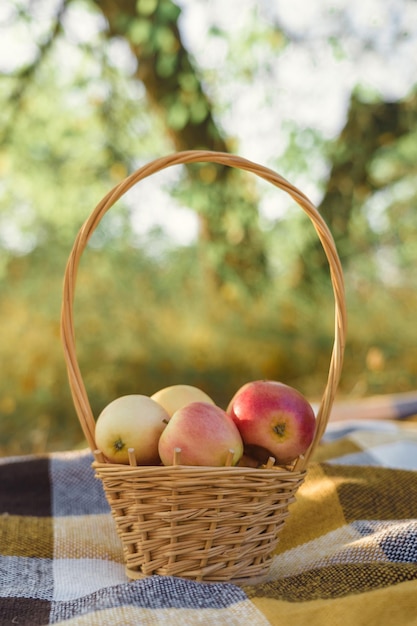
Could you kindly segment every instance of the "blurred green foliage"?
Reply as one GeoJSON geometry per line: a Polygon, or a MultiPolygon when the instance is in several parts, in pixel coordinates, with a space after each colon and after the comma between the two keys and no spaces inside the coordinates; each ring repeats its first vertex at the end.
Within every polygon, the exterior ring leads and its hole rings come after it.
{"type": "MultiPolygon", "coordinates": [[[[284,193],[244,175],[232,175],[223,185],[214,167],[200,167],[156,178],[118,204],[104,217],[83,257],[78,278],[75,316],[78,360],[95,415],[113,398],[128,393],[150,394],[167,385],[183,382],[201,387],[224,407],[239,386],[252,379],[274,378],[296,386],[312,400],[319,400],[325,385],[333,339],[333,301],[327,268],[322,272],[322,259],[312,254],[318,238],[306,216],[284,193]],[[174,242],[162,225],[144,229],[144,218],[158,209],[159,201],[169,204],[170,224],[182,221],[181,207],[197,212],[198,236],[185,243],[174,242]],[[267,215],[272,202],[273,218],[267,215]]],[[[169,0],[142,0],[128,4],[136,19],[122,13],[109,16],[118,36],[110,37],[101,24],[88,39],[71,43],[71,28],[58,39],[56,51],[31,68],[8,72],[0,85],[0,455],[39,452],[85,445],[70,395],[60,338],[61,290],[66,261],[78,229],[100,199],[138,165],[173,150],[176,143],[193,136],[194,128],[210,118],[209,132],[224,113],[230,116],[233,102],[212,105],[201,85],[216,97],[220,78],[211,67],[200,75],[182,49],[182,64],[176,65],[178,7],[169,0]],[[126,43],[146,54],[149,64],[157,51],[156,75],[178,83],[167,95],[162,117],[155,114],[157,106],[147,97],[126,43]]],[[[361,132],[360,119],[371,112],[365,100],[351,99],[359,114],[338,138],[329,140],[320,129],[298,126],[294,120],[283,121],[287,144],[272,166],[292,180],[319,180],[331,219],[340,220],[349,318],[348,341],[340,395],[352,397],[417,389],[417,278],[416,96],[395,104],[408,122],[395,125],[386,134],[380,124],[373,135],[361,132]]],[[[239,79],[250,85],[261,76],[269,84],[275,60],[290,43],[286,33],[262,20],[254,8],[252,21],[237,37],[213,25],[210,36],[228,45],[223,80],[239,79]]],[[[97,2],[66,3],[98,17],[97,2]]],[[[106,0],[101,7],[113,11],[116,3],[106,0]]],[[[221,123],[217,124],[216,142],[222,140],[221,123]]],[[[22,9],[27,24],[37,21],[22,9]]],[[[236,141],[223,138],[225,147],[236,141]]]]}
{"type": "MultiPolygon", "coordinates": [[[[155,259],[145,251],[114,242],[101,249],[90,247],[85,251],[78,278],[75,316],[78,358],[93,411],[97,415],[106,404],[116,397],[128,393],[150,394],[167,385],[183,382],[201,387],[224,408],[236,389],[249,379],[268,378],[282,380],[299,388],[313,400],[318,400],[324,388],[333,338],[333,300],[328,285],[316,286],[314,298],[291,287],[292,271],[280,272],[257,298],[242,292],[232,282],[213,292],[206,284],[198,247],[192,246],[168,250],[155,259]]],[[[0,335],[2,374],[0,381],[0,448],[4,454],[69,448],[84,444],[69,391],[59,333],[61,289],[66,257],[62,248],[51,250],[39,250],[9,260],[1,282],[0,335]]],[[[412,346],[417,345],[417,332],[415,323],[416,291],[408,288],[385,288],[363,277],[359,288],[348,281],[349,335],[341,394],[353,396],[408,390],[417,386],[417,363],[412,346]]],[[[285,240],[291,240],[291,227],[289,223],[280,236],[274,233],[275,245],[285,250],[285,240]]]]}

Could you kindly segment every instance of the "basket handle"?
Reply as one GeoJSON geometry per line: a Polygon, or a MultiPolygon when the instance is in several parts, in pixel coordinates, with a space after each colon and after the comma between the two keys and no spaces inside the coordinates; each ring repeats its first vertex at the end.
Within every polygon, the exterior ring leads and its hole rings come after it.
{"type": "Polygon", "coordinates": [[[318,211],[308,198],[298,189],[274,171],[244,158],[226,153],[202,150],[191,150],[174,153],[154,160],[138,169],[113,188],[98,204],[80,229],[67,262],[64,278],[63,297],[61,315],[61,334],[70,387],[74,404],[82,429],[90,448],[94,452],[97,448],[95,440],[95,421],[76,357],[73,309],[77,272],[81,256],[90,238],[104,215],[127,191],[140,181],[170,166],[201,162],[211,162],[248,171],[288,193],[305,212],[313,224],[328,260],[335,303],[335,335],[327,382],[317,414],[317,425],[314,440],[306,454],[299,458],[295,467],[297,471],[305,468],[313,451],[325,431],[341,374],[344,351],[346,328],[346,310],[343,273],[341,264],[331,232],[318,211]]]}

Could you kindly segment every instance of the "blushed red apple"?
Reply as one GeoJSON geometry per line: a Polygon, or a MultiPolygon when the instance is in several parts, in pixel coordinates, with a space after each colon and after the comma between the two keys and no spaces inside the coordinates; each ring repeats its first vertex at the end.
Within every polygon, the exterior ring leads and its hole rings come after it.
{"type": "Polygon", "coordinates": [[[172,465],[173,463],[175,449],[180,448],[180,465],[213,466],[217,467],[225,465],[229,454],[229,450],[233,450],[232,465],[236,465],[243,454],[243,442],[237,427],[229,415],[221,408],[210,403],[202,402],[193,402],[177,410],[172,416],[160,437],[158,449],[160,457],[164,465],[172,465]]]}
{"type": "Polygon", "coordinates": [[[96,444],[110,462],[129,464],[128,449],[133,448],[138,465],[159,465],[158,442],[168,420],[169,416],[163,407],[146,395],[133,394],[120,397],[114,400],[103,409],[96,422],[95,433],[96,444]]]}
{"type": "Polygon", "coordinates": [[[265,380],[259,380],[245,384],[234,395],[227,408],[227,412],[232,418],[240,431],[245,447],[245,453],[265,463],[269,456],[273,456],[278,463],[285,464],[290,463],[307,450],[313,440],[316,426],[316,421],[313,409],[304,396],[297,390],[281,382],[265,380]]]}

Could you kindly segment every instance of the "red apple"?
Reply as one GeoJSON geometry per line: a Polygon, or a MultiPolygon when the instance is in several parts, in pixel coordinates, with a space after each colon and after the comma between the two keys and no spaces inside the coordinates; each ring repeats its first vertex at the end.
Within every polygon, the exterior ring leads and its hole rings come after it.
{"type": "Polygon", "coordinates": [[[257,459],[264,464],[271,455],[278,463],[285,464],[290,463],[307,450],[313,440],[316,424],[315,415],[312,407],[303,395],[295,389],[280,382],[265,380],[260,380],[247,383],[238,390],[230,402],[227,411],[237,425],[243,440],[246,454],[257,459]]]}
{"type": "Polygon", "coordinates": [[[224,410],[214,404],[203,402],[193,402],[177,410],[172,416],[160,437],[158,449],[160,457],[164,465],[173,465],[174,451],[180,448],[180,465],[211,466],[225,466],[229,455],[229,450],[233,450],[232,465],[236,465],[243,454],[243,443],[238,428],[224,410]]]}
{"type": "Polygon", "coordinates": [[[133,448],[138,465],[160,465],[158,450],[158,444],[159,438],[167,423],[169,416],[163,407],[150,398],[144,395],[133,394],[117,398],[104,408],[96,422],[95,434],[96,444],[110,462],[129,464],[128,452],[129,448],[133,448]]]}

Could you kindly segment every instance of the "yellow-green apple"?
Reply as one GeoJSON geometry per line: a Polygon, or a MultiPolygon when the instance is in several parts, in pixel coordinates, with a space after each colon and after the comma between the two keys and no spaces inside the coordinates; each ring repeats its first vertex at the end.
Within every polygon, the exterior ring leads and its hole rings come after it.
{"type": "Polygon", "coordinates": [[[236,466],[243,453],[243,443],[238,429],[231,418],[222,408],[207,402],[193,402],[182,407],[173,414],[159,440],[159,455],[164,465],[172,465],[176,448],[180,450],[180,465],[217,466],[224,466],[229,458],[229,451],[233,451],[231,464],[236,466]]]}
{"type": "Polygon", "coordinates": [[[206,402],[214,405],[215,403],[205,392],[198,388],[190,385],[182,384],[178,384],[166,387],[154,393],[151,398],[163,406],[170,416],[176,411],[184,406],[193,402],[206,402]]]}
{"type": "Polygon", "coordinates": [[[304,396],[297,390],[281,382],[265,380],[258,380],[243,385],[234,395],[227,408],[227,412],[232,418],[240,431],[245,447],[245,454],[265,463],[270,456],[274,457],[278,463],[285,464],[290,463],[306,451],[312,442],[315,433],[316,421],[313,409],[304,396]]]}
{"type": "Polygon", "coordinates": [[[129,464],[128,449],[133,447],[137,463],[141,465],[160,465],[158,450],[158,444],[159,438],[165,427],[169,417],[165,409],[149,397],[144,395],[134,394],[117,398],[107,405],[100,414],[96,422],[95,433],[96,444],[110,462],[129,464]]]}

